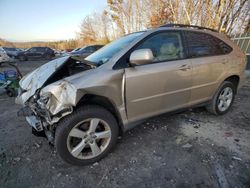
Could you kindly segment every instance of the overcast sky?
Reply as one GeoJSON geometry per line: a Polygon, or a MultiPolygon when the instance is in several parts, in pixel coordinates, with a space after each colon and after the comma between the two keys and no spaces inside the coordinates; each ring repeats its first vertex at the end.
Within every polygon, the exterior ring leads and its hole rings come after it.
{"type": "Polygon", "coordinates": [[[79,32],[79,27],[81,22],[85,16],[94,12],[98,12],[103,10],[106,5],[106,0],[0,0],[0,38],[12,41],[49,41],[75,38],[77,30],[79,32]]]}

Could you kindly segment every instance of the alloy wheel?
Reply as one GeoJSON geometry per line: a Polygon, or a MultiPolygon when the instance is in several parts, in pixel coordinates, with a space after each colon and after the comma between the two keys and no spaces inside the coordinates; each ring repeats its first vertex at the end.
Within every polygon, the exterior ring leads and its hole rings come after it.
{"type": "Polygon", "coordinates": [[[230,106],[232,102],[233,98],[233,92],[232,88],[228,87],[226,87],[220,92],[218,100],[218,109],[222,112],[226,111],[230,106]]]}
{"type": "Polygon", "coordinates": [[[108,146],[111,139],[111,130],[109,124],[104,121],[100,119],[96,118],[92,118],[80,122],[73,127],[69,133],[68,137],[67,138],[67,147],[71,155],[79,159],[90,159],[96,157],[102,153],[107,147],[108,146]]]}

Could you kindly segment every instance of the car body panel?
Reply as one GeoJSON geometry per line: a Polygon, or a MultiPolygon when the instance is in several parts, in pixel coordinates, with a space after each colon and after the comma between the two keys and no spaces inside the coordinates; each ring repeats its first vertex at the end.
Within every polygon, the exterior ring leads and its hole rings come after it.
{"type": "Polygon", "coordinates": [[[131,122],[165,112],[180,108],[188,105],[190,99],[192,82],[192,75],[191,64],[190,60],[177,60],[166,62],[156,63],[128,68],[125,69],[126,75],[126,105],[128,113],[128,117],[131,122]],[[188,66],[191,68],[181,70],[182,66],[188,66]]]}

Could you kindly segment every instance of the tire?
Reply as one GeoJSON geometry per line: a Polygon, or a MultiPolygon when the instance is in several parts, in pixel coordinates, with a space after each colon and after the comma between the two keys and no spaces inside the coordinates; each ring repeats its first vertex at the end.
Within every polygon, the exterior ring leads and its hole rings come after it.
{"type": "Polygon", "coordinates": [[[57,126],[55,136],[55,145],[57,152],[62,159],[69,164],[81,166],[82,165],[87,165],[98,161],[107,155],[114,147],[116,143],[119,132],[119,128],[116,120],[114,116],[106,109],[96,105],[87,105],[77,109],[71,114],[62,119],[57,126]],[[97,137],[98,133],[108,133],[110,131],[108,138],[91,138],[93,137],[97,137]],[[97,124],[97,125],[94,131],[90,131],[91,127],[91,122],[99,121],[98,123],[92,123],[92,125],[97,124]],[[98,129],[102,128],[106,127],[104,131],[98,132],[98,129]],[[81,145],[85,145],[83,149],[81,149],[80,143],[84,143],[81,145]],[[96,148],[95,145],[97,145],[99,149],[98,152],[96,152],[96,148]],[[77,137],[75,132],[79,133],[79,129],[81,134],[77,134],[77,137]],[[83,139],[83,134],[84,132],[84,137],[88,137],[83,139]],[[85,130],[82,130],[87,127],[89,127],[85,130]],[[86,155],[87,152],[90,156],[86,155]],[[75,144],[74,147],[71,145],[75,144]],[[97,155],[94,153],[99,153],[97,155]],[[75,149],[78,147],[79,149],[75,149]],[[80,153],[77,152],[80,151],[80,153]]]}
{"type": "Polygon", "coordinates": [[[16,96],[16,92],[15,89],[7,89],[6,92],[9,97],[15,97],[16,96]]]}
{"type": "Polygon", "coordinates": [[[235,97],[237,85],[236,87],[232,82],[228,81],[224,81],[220,86],[213,97],[213,98],[210,104],[206,106],[207,111],[215,115],[222,115],[228,112],[233,103],[235,97]],[[228,87],[232,92],[232,97],[229,98],[231,98],[231,102],[229,102],[230,100],[226,98],[227,99],[222,99],[224,100],[226,104],[224,108],[222,108],[220,104],[221,98],[220,100],[220,95],[224,94],[224,93],[228,87]]]}

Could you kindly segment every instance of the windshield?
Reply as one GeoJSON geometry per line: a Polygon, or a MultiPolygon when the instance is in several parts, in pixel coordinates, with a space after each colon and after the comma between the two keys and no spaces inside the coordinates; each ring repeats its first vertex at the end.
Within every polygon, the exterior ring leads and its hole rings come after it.
{"type": "Polygon", "coordinates": [[[86,60],[98,65],[106,63],[106,62],[116,54],[119,52],[133,41],[139,36],[145,32],[136,32],[138,33],[134,33],[130,34],[118,39],[97,51],[86,58],[86,60]]]}

